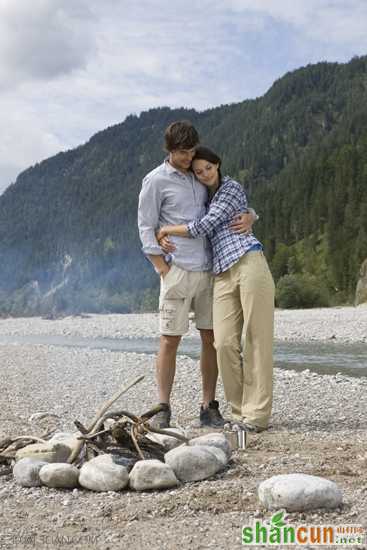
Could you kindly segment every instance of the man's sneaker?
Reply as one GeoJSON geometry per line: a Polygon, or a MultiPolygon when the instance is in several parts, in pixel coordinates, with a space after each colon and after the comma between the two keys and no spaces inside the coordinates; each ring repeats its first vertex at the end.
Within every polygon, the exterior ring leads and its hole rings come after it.
{"type": "Polygon", "coordinates": [[[225,422],[219,410],[219,404],[217,400],[213,400],[208,403],[208,408],[204,408],[201,404],[200,413],[200,423],[201,427],[206,427],[221,428],[224,426],[225,422]]]}
{"type": "Polygon", "coordinates": [[[162,429],[169,428],[170,424],[171,416],[171,409],[169,405],[165,403],[160,403],[160,404],[163,408],[163,410],[159,412],[154,416],[150,422],[150,426],[157,429],[162,429]]]}

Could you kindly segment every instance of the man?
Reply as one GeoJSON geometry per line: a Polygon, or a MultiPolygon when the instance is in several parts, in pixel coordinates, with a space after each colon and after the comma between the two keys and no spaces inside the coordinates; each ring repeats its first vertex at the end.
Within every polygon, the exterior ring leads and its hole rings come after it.
{"type": "MultiPolygon", "coordinates": [[[[139,198],[138,223],[143,252],[148,256],[161,280],[159,304],[160,320],[160,345],[157,360],[156,370],[160,404],[164,409],[154,417],[153,425],[160,429],[169,427],[171,418],[170,397],[175,374],[177,349],[183,334],[187,333],[189,326],[189,313],[192,309],[195,313],[196,327],[200,333],[202,346],[200,359],[203,399],[200,409],[200,426],[221,427],[224,423],[215,394],[218,372],[212,325],[212,301],[213,279],[211,272],[211,250],[206,238],[189,239],[180,237],[171,237],[176,251],[166,257],[156,239],[155,231],[162,225],[187,223],[194,219],[204,215],[207,198],[207,189],[197,181],[190,169],[192,159],[199,141],[198,133],[191,123],[186,121],[176,121],[165,130],[165,147],[169,155],[167,159],[144,178],[139,198]]],[[[252,214],[244,214],[233,228],[242,232],[248,230],[253,220],[252,214]]]]}

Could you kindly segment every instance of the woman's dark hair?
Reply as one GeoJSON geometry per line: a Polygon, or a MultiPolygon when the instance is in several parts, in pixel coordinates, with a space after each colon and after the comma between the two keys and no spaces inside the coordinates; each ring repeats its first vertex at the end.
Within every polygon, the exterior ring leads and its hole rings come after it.
{"type": "Polygon", "coordinates": [[[200,145],[200,146],[196,147],[195,152],[195,154],[192,160],[192,161],[197,160],[205,160],[213,164],[218,164],[219,185],[220,185],[222,180],[221,167],[221,159],[215,152],[208,148],[200,145]]]}
{"type": "Polygon", "coordinates": [[[166,128],[165,133],[165,147],[168,152],[180,149],[185,149],[189,150],[194,148],[199,142],[199,136],[197,131],[193,125],[188,121],[177,121],[171,124],[166,128]]]}

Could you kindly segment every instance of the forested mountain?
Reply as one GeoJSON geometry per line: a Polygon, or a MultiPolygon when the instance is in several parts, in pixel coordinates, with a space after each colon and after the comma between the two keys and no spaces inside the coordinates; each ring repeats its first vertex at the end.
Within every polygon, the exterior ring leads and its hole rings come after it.
{"type": "Polygon", "coordinates": [[[32,314],[59,311],[135,311],[154,307],[158,281],[150,265],[140,251],[136,220],[137,200],[143,176],[163,160],[163,131],[173,120],[188,119],[198,128],[203,142],[215,148],[223,157],[224,170],[242,182],[247,189],[250,201],[261,215],[255,233],[263,240],[279,290],[279,298],[294,294],[288,305],[313,305],[345,302],[353,298],[359,266],[367,254],[367,57],[362,56],[344,64],[322,62],[289,73],[277,81],[263,97],[234,104],[222,106],[199,113],[194,110],[162,108],[127,117],[125,121],[96,134],[84,145],[46,160],[23,172],[0,198],[0,311],[4,314],[32,314]],[[299,295],[307,293],[303,303],[299,295]]]}

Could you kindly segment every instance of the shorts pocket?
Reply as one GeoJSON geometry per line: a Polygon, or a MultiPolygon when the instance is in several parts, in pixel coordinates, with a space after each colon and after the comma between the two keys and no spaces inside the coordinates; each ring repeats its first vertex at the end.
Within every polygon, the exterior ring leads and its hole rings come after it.
{"type": "Polygon", "coordinates": [[[188,275],[186,271],[181,269],[174,265],[172,265],[169,271],[166,276],[161,278],[161,294],[163,299],[185,299],[188,295],[188,275]]]}

